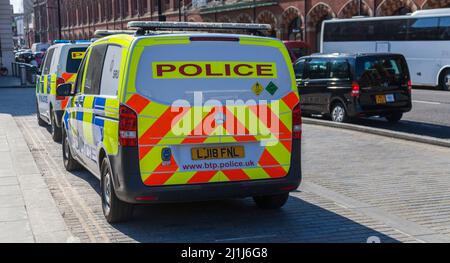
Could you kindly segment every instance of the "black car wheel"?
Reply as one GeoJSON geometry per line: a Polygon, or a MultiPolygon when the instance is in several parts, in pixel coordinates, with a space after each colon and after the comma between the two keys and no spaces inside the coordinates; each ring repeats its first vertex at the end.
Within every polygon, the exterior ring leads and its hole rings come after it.
{"type": "Polygon", "coordinates": [[[393,112],[395,113],[391,113],[385,116],[385,118],[386,118],[388,122],[394,123],[400,121],[403,115],[403,113],[399,112],[393,112]]]}
{"type": "Polygon", "coordinates": [[[134,205],[124,202],[117,198],[114,189],[112,178],[112,174],[110,166],[108,160],[105,158],[102,163],[101,186],[101,192],[102,206],[103,212],[107,222],[112,223],[116,223],[125,221],[129,220],[132,216],[134,205]]]}
{"type": "Polygon", "coordinates": [[[332,121],[342,123],[347,122],[348,118],[348,117],[346,109],[342,103],[338,102],[334,104],[333,105],[331,109],[331,119],[332,121]]]}
{"type": "Polygon", "coordinates": [[[54,111],[51,109],[50,113],[51,125],[51,129],[52,139],[56,142],[61,142],[62,134],[62,129],[56,125],[56,119],[54,111]]]}
{"type": "Polygon", "coordinates": [[[69,143],[69,139],[67,133],[65,132],[63,132],[62,148],[63,152],[63,158],[64,166],[67,171],[72,171],[76,170],[80,168],[80,164],[76,161],[72,155],[69,143]]]}
{"type": "Polygon", "coordinates": [[[256,204],[259,208],[266,209],[278,209],[285,205],[289,197],[289,193],[285,193],[283,194],[274,195],[266,196],[257,196],[253,197],[254,200],[256,204]]]}

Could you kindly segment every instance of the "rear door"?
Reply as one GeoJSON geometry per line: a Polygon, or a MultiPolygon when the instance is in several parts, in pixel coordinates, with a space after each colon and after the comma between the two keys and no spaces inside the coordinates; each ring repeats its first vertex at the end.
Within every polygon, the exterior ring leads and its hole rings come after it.
{"type": "Polygon", "coordinates": [[[292,139],[292,109],[298,102],[293,70],[288,53],[283,44],[277,40],[248,37],[193,37],[185,36],[167,37],[160,36],[140,40],[135,46],[132,57],[126,95],[126,104],[138,114],[139,155],[142,182],[147,186],[163,185],[192,184],[268,179],[286,176],[290,166],[292,139]]]}
{"type": "Polygon", "coordinates": [[[381,55],[379,56],[370,56],[358,57],[356,60],[356,73],[358,82],[360,86],[360,92],[359,103],[364,110],[375,110],[381,108],[388,108],[403,107],[410,104],[410,96],[408,88],[409,74],[408,68],[405,59],[400,55],[381,55]]]}

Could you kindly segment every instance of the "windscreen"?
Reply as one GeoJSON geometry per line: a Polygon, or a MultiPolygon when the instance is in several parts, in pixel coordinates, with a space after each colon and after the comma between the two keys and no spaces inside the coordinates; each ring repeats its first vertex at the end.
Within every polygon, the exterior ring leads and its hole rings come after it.
{"type": "Polygon", "coordinates": [[[179,99],[187,100],[192,103],[194,98],[194,93],[201,94],[204,100],[214,99],[223,102],[227,100],[274,100],[285,96],[291,89],[292,82],[288,65],[279,49],[260,45],[242,45],[238,42],[204,41],[192,42],[188,44],[160,45],[145,47],[139,61],[138,69],[136,75],[136,86],[137,92],[157,102],[170,104],[179,99]]]}
{"type": "Polygon", "coordinates": [[[65,72],[70,73],[77,73],[78,68],[84,56],[87,47],[78,47],[76,48],[70,48],[68,52],[66,67],[66,68],[65,72]]]}
{"type": "Polygon", "coordinates": [[[392,82],[404,82],[408,77],[408,70],[406,67],[406,63],[402,57],[393,57],[387,56],[385,57],[364,57],[358,58],[358,64],[357,68],[359,72],[358,71],[359,80],[363,82],[383,82],[387,81],[392,82]]]}

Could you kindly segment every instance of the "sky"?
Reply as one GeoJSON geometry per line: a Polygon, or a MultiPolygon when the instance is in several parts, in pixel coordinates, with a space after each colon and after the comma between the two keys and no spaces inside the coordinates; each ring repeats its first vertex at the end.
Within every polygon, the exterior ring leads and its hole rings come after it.
{"type": "Polygon", "coordinates": [[[10,4],[12,4],[14,9],[14,13],[22,13],[23,11],[23,9],[22,0],[10,0],[10,4]]]}

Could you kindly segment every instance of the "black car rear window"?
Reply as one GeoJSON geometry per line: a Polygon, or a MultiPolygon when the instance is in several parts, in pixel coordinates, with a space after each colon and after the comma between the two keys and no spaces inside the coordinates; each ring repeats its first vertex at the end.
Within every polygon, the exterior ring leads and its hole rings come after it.
{"type": "Polygon", "coordinates": [[[78,68],[82,60],[87,47],[76,47],[78,48],[73,48],[69,49],[66,66],[66,72],[69,73],[77,73],[78,68]]]}
{"type": "Polygon", "coordinates": [[[363,82],[369,82],[392,81],[402,81],[408,78],[408,70],[406,66],[406,63],[402,57],[382,56],[375,56],[373,57],[362,57],[357,59],[357,75],[359,80],[363,82]]]}

